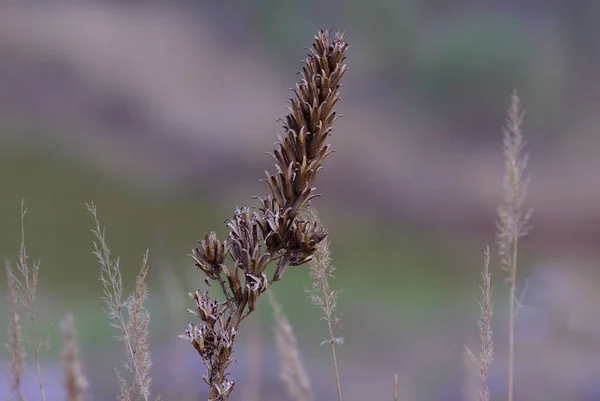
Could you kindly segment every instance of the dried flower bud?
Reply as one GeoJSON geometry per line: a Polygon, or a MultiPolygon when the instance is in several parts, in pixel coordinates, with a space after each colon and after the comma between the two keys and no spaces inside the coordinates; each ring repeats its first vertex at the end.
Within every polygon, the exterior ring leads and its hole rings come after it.
{"type": "Polygon", "coordinates": [[[284,241],[284,237],[286,233],[286,228],[289,220],[287,215],[281,214],[279,208],[273,210],[273,207],[278,207],[270,194],[265,200],[260,199],[264,206],[259,209],[260,213],[255,213],[255,219],[256,223],[260,228],[265,244],[269,253],[274,254],[279,250],[283,248],[284,241]]]}
{"type": "Polygon", "coordinates": [[[211,327],[215,324],[218,318],[222,315],[226,308],[226,303],[215,300],[210,297],[207,292],[202,292],[198,290],[194,293],[190,294],[194,300],[196,305],[196,313],[199,318],[204,322],[211,327]]]}
{"type": "Polygon", "coordinates": [[[202,327],[189,323],[187,331],[186,329],[185,334],[178,336],[181,338],[189,340],[191,344],[192,344],[199,354],[203,356],[205,352],[204,338],[203,333],[202,327]]]}
{"type": "Polygon", "coordinates": [[[293,266],[298,266],[311,260],[313,255],[317,248],[317,245],[326,238],[327,234],[323,228],[315,222],[303,221],[299,221],[296,226],[291,237],[288,245],[288,249],[290,253],[289,264],[293,266]]]}
{"type": "Polygon", "coordinates": [[[206,274],[209,279],[217,279],[221,271],[221,266],[223,263],[226,256],[226,242],[221,243],[218,239],[215,232],[209,232],[202,241],[199,241],[199,247],[193,250],[191,256],[195,262],[195,266],[206,274]]]}
{"type": "Polygon", "coordinates": [[[236,210],[233,219],[229,220],[228,225],[230,229],[229,237],[229,241],[231,245],[230,249],[230,253],[234,260],[237,266],[247,272],[252,270],[252,259],[257,260],[260,254],[260,245],[259,226],[256,222],[254,214],[251,214],[248,206],[240,209],[236,210]]]}

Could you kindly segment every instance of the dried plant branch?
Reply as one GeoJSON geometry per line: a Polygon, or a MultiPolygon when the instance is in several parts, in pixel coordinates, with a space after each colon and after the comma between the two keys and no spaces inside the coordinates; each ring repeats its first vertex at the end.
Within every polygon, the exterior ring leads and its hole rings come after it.
{"type": "Polygon", "coordinates": [[[520,107],[520,101],[515,90],[511,97],[511,104],[508,110],[508,115],[504,129],[504,141],[503,145],[505,162],[505,171],[503,184],[504,192],[504,201],[498,209],[498,227],[497,240],[503,268],[508,274],[507,281],[510,287],[509,294],[509,334],[508,379],[508,401],[513,401],[514,389],[515,317],[517,308],[516,285],[518,243],[519,238],[527,234],[530,229],[529,222],[532,210],[524,211],[524,204],[529,183],[529,177],[525,177],[525,170],[527,166],[528,156],[524,151],[525,142],[521,130],[524,114],[520,107]]]}
{"type": "Polygon", "coordinates": [[[77,339],[77,333],[75,327],[74,318],[72,314],[67,314],[61,323],[61,327],[63,342],[63,346],[61,352],[61,359],[64,376],[64,387],[67,394],[66,401],[82,401],[84,392],[88,386],[88,382],[83,374],[79,351],[79,347],[77,339]]]}
{"type": "Polygon", "coordinates": [[[289,398],[295,401],[311,401],[315,399],[314,393],[312,391],[310,381],[307,373],[300,359],[300,354],[295,336],[291,324],[282,310],[281,306],[272,292],[268,292],[267,294],[274,313],[275,325],[273,329],[281,363],[280,377],[284,381],[289,398]]]}
{"type": "Polygon", "coordinates": [[[20,321],[19,308],[19,299],[18,280],[9,260],[5,260],[5,266],[7,275],[8,291],[8,298],[10,314],[10,318],[9,341],[6,345],[11,354],[10,371],[9,370],[10,391],[15,396],[18,401],[24,401],[25,399],[22,393],[21,388],[22,376],[26,369],[25,356],[25,351],[23,342],[22,329],[20,321]]]}
{"type": "MultiPolygon", "coordinates": [[[[339,291],[330,289],[328,278],[334,277],[335,268],[331,265],[329,246],[326,239],[319,244],[311,262],[311,275],[312,287],[308,292],[313,304],[321,309],[322,314],[321,319],[327,322],[329,334],[329,339],[322,342],[321,345],[327,344],[331,345],[335,377],[338,397],[338,401],[342,400],[341,386],[338,363],[336,352],[336,345],[342,345],[345,340],[341,337],[335,337],[335,329],[339,327],[340,319],[336,314],[337,303],[339,295],[339,291]]],[[[315,210],[311,208],[307,212],[308,218],[316,223],[320,221],[315,210]]]]}
{"type": "Polygon", "coordinates": [[[236,383],[227,378],[227,368],[232,363],[233,344],[240,324],[257,306],[257,302],[270,283],[282,279],[288,266],[298,266],[311,260],[319,244],[325,239],[326,233],[319,224],[302,219],[301,213],[317,195],[312,184],[326,157],[331,151],[326,141],[337,118],[334,107],[339,98],[340,81],[346,69],[344,62],[348,45],[338,33],[331,37],[329,32],[319,31],[307,57],[301,75],[301,80],[294,90],[295,97],[290,100],[289,113],[283,121],[284,137],[279,136],[272,154],[275,160],[275,173],[265,173],[270,192],[264,199],[258,198],[261,206],[256,209],[245,207],[237,209],[232,219],[228,221],[229,234],[226,241],[220,242],[214,232],[208,233],[191,255],[197,269],[204,274],[206,284],[217,283],[225,301],[214,300],[206,290],[190,293],[196,308],[190,312],[200,320],[200,324],[190,324],[182,337],[188,339],[201,357],[206,368],[203,379],[210,387],[209,400],[227,400],[236,383]],[[267,279],[266,268],[272,261],[277,263],[272,279],[267,279]],[[224,262],[228,255],[233,261],[233,266],[224,262]]]}
{"type": "Polygon", "coordinates": [[[144,305],[148,295],[146,280],[148,269],[148,252],[146,251],[143,257],[140,270],[137,277],[134,292],[125,300],[119,258],[112,258],[110,249],[107,244],[104,230],[100,224],[97,213],[97,207],[93,204],[85,204],[94,217],[95,227],[92,231],[97,241],[94,241],[94,253],[100,265],[100,280],[102,284],[107,315],[109,316],[111,326],[119,330],[121,334],[116,338],[125,344],[127,359],[125,366],[132,376],[130,385],[117,371],[119,386],[119,400],[141,400],[148,401],[150,396],[151,376],[150,378],[151,358],[148,345],[148,328],[150,316],[144,305]],[[127,310],[126,316],[123,309],[127,310]]]}
{"type": "Polygon", "coordinates": [[[470,357],[478,366],[480,373],[479,378],[480,380],[478,390],[478,401],[489,401],[490,397],[489,388],[487,384],[487,377],[489,368],[494,358],[494,352],[493,333],[491,325],[493,313],[491,274],[489,270],[490,256],[490,250],[487,246],[484,255],[484,267],[482,271],[482,285],[480,285],[481,294],[481,298],[479,302],[481,313],[478,323],[480,344],[480,350],[477,356],[467,348],[470,357]]]}

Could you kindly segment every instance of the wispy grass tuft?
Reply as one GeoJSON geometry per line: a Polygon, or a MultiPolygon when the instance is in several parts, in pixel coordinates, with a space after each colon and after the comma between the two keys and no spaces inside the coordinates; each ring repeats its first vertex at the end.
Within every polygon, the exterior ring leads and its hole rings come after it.
{"type": "Polygon", "coordinates": [[[274,313],[275,324],[274,331],[277,349],[280,357],[281,363],[280,377],[285,384],[287,393],[290,399],[297,401],[313,401],[315,398],[311,388],[310,380],[301,360],[296,338],[289,320],[283,312],[281,306],[275,297],[272,292],[268,292],[268,297],[274,313]]]}
{"type": "Polygon", "coordinates": [[[9,303],[10,317],[9,341],[6,345],[11,354],[11,359],[9,373],[10,390],[13,395],[18,401],[22,401],[25,399],[22,393],[21,388],[22,376],[26,369],[25,356],[26,356],[23,342],[22,331],[19,312],[19,296],[17,284],[18,282],[11,264],[9,260],[5,260],[5,266],[7,275],[8,291],[7,297],[9,303]]]}
{"type": "Polygon", "coordinates": [[[125,367],[131,374],[130,384],[116,369],[119,386],[119,393],[118,397],[119,401],[140,400],[149,401],[151,392],[150,390],[151,384],[150,370],[152,363],[148,343],[148,328],[150,316],[144,305],[148,295],[148,289],[146,281],[148,269],[148,251],[143,256],[140,270],[137,277],[134,292],[125,299],[119,258],[112,258],[110,249],[107,244],[104,229],[100,224],[97,213],[97,207],[90,203],[87,207],[94,217],[95,227],[92,232],[98,241],[94,241],[94,253],[100,265],[100,280],[102,284],[107,313],[110,320],[110,325],[121,332],[116,338],[125,344],[127,360],[125,367]]]}
{"type": "Polygon", "coordinates": [[[510,286],[509,293],[509,328],[508,361],[508,401],[513,401],[514,391],[514,381],[515,327],[515,320],[519,302],[516,293],[516,285],[518,245],[519,238],[527,234],[530,229],[529,222],[532,210],[524,210],[524,204],[530,179],[525,173],[529,156],[524,151],[525,143],[521,128],[525,113],[521,110],[519,98],[515,90],[511,96],[511,104],[508,110],[506,124],[503,131],[504,135],[504,146],[505,170],[503,183],[504,195],[504,200],[498,209],[497,236],[498,249],[503,269],[508,273],[507,282],[510,286]]]}
{"type": "Polygon", "coordinates": [[[64,374],[64,378],[63,385],[66,391],[66,401],[82,401],[84,393],[88,386],[88,382],[83,373],[81,360],[80,359],[79,348],[76,329],[73,315],[69,313],[65,317],[61,322],[61,327],[63,343],[61,354],[61,361],[64,374]]]}
{"type": "Polygon", "coordinates": [[[9,291],[8,295],[11,312],[11,338],[9,348],[11,348],[11,391],[16,394],[18,399],[22,401],[23,397],[20,389],[22,375],[25,370],[25,353],[23,345],[24,339],[20,324],[19,305],[26,309],[29,319],[30,340],[33,346],[39,390],[42,401],[46,401],[42,363],[42,347],[47,351],[48,341],[39,341],[36,326],[36,316],[37,312],[36,301],[39,267],[40,269],[40,261],[35,261],[31,267],[28,263],[28,258],[25,243],[25,219],[27,211],[24,199],[21,203],[21,240],[16,271],[12,267],[9,261],[5,261],[6,266],[9,291]]]}
{"type": "Polygon", "coordinates": [[[490,401],[490,394],[487,382],[488,371],[494,358],[494,350],[493,333],[491,325],[493,313],[491,274],[489,270],[490,258],[490,250],[487,246],[484,255],[484,266],[482,272],[482,283],[480,286],[481,294],[481,298],[479,302],[481,313],[478,323],[480,346],[479,354],[475,355],[467,347],[467,351],[472,360],[476,363],[479,371],[478,401],[490,401]]]}
{"type": "MultiPolygon", "coordinates": [[[[321,309],[321,319],[327,323],[329,338],[321,343],[321,345],[330,344],[332,351],[332,356],[337,389],[338,401],[342,400],[341,384],[339,373],[339,368],[336,351],[336,346],[344,344],[344,338],[335,336],[336,330],[340,328],[340,319],[336,314],[339,291],[331,289],[329,282],[329,278],[333,278],[335,270],[331,262],[328,240],[324,239],[317,247],[314,257],[311,261],[311,274],[312,287],[307,292],[313,304],[321,309]]],[[[306,211],[309,220],[316,222],[320,222],[317,214],[314,208],[311,208],[306,211]]]]}

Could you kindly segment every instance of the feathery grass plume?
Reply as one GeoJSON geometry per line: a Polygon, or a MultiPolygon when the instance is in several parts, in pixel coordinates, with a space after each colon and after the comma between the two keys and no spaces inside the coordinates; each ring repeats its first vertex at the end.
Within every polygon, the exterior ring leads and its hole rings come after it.
{"type": "MultiPolygon", "coordinates": [[[[329,283],[329,277],[333,278],[336,269],[332,266],[331,261],[328,241],[325,240],[318,244],[317,249],[311,262],[311,272],[312,288],[307,291],[313,304],[321,309],[322,315],[321,319],[327,322],[329,334],[329,338],[321,343],[321,345],[330,344],[332,349],[332,354],[338,397],[338,401],[342,400],[341,386],[336,351],[336,345],[342,345],[345,340],[341,337],[335,337],[335,331],[339,326],[340,319],[336,314],[337,303],[340,291],[331,289],[329,283]]],[[[320,224],[320,221],[314,208],[310,208],[306,212],[308,219],[316,224],[320,224]]]]}
{"type": "Polygon", "coordinates": [[[77,334],[73,315],[69,313],[65,317],[61,322],[61,327],[63,343],[61,354],[61,359],[64,376],[64,386],[67,396],[66,401],[82,401],[84,392],[88,386],[88,382],[83,374],[79,351],[79,347],[77,339],[77,334]]]}
{"type": "MultiPolygon", "coordinates": [[[[37,310],[36,307],[36,296],[40,261],[37,261],[30,267],[27,261],[28,257],[25,245],[25,226],[24,224],[27,211],[24,200],[21,201],[21,241],[17,266],[17,270],[20,275],[20,279],[13,275],[15,285],[18,292],[18,298],[22,306],[28,311],[31,335],[31,340],[33,344],[35,364],[36,364],[38,384],[42,401],[46,400],[44,385],[42,364],[41,357],[41,347],[45,342],[38,341],[38,337],[35,322],[37,310]]],[[[45,343],[47,348],[47,340],[45,343]]]]}
{"type": "Polygon", "coordinates": [[[523,152],[525,144],[521,129],[524,113],[521,109],[519,98],[515,90],[511,97],[511,104],[508,110],[506,124],[503,130],[504,137],[503,146],[505,162],[505,170],[503,182],[504,200],[498,209],[497,236],[498,247],[503,269],[508,273],[507,281],[510,287],[509,292],[509,333],[508,378],[508,401],[512,401],[514,393],[514,367],[515,319],[519,301],[516,296],[516,285],[518,242],[519,238],[527,234],[530,230],[529,221],[531,214],[531,210],[524,210],[524,204],[529,183],[529,177],[525,177],[525,171],[529,155],[523,152]]]}
{"type": "Polygon", "coordinates": [[[256,308],[260,296],[271,283],[282,279],[288,266],[297,266],[310,261],[318,246],[325,238],[326,232],[319,224],[302,219],[300,214],[317,194],[312,186],[317,172],[321,169],[323,161],[331,151],[326,141],[337,118],[334,107],[339,98],[340,81],[346,69],[344,62],[348,45],[341,34],[332,35],[327,31],[319,31],[305,61],[300,80],[293,91],[295,95],[290,101],[289,112],[283,121],[284,137],[279,136],[272,154],[275,160],[275,173],[265,173],[270,192],[265,198],[257,198],[261,204],[256,210],[246,207],[238,208],[227,225],[230,230],[226,241],[221,242],[214,232],[208,233],[191,255],[197,269],[204,274],[207,285],[212,282],[218,285],[225,300],[213,299],[206,290],[189,294],[197,306],[191,312],[200,320],[199,324],[190,324],[182,337],[188,339],[201,357],[206,368],[203,379],[210,387],[209,400],[227,400],[236,383],[227,378],[227,369],[233,360],[233,346],[240,323],[256,308]],[[275,272],[269,281],[265,270],[271,262],[276,262],[275,272]],[[233,259],[233,265],[224,263],[228,254],[233,259]]]}
{"type": "Polygon", "coordinates": [[[284,381],[289,398],[295,401],[313,401],[315,397],[312,391],[310,381],[307,373],[300,359],[300,354],[295,336],[291,325],[288,319],[282,310],[281,306],[271,291],[267,293],[274,314],[275,324],[273,330],[281,362],[280,378],[284,381]]]}
{"type": "Polygon", "coordinates": [[[10,261],[5,260],[5,266],[7,275],[8,293],[7,297],[9,303],[10,317],[9,341],[6,345],[11,353],[11,358],[9,374],[10,388],[11,393],[15,396],[18,401],[24,401],[25,399],[21,390],[21,384],[22,376],[26,369],[25,356],[25,351],[23,343],[22,331],[19,312],[19,295],[17,285],[18,281],[16,277],[10,261]]]}
{"type": "Polygon", "coordinates": [[[140,270],[137,277],[134,291],[125,300],[119,258],[112,258],[110,249],[107,244],[104,230],[100,224],[97,213],[97,207],[93,204],[86,204],[87,209],[91,212],[94,218],[95,226],[92,232],[98,241],[94,241],[94,253],[100,265],[100,278],[103,288],[103,298],[110,321],[110,325],[121,332],[116,338],[125,344],[127,360],[125,367],[131,374],[131,383],[121,376],[117,369],[119,389],[118,399],[122,401],[135,400],[149,401],[151,384],[150,369],[152,364],[148,344],[148,328],[150,316],[144,305],[148,295],[148,289],[146,281],[148,269],[148,252],[146,251],[143,257],[140,270]],[[123,313],[125,308],[128,314],[123,313]]]}
{"type": "Polygon", "coordinates": [[[486,247],[484,255],[484,267],[482,271],[482,285],[480,285],[481,297],[479,303],[481,314],[477,323],[479,328],[480,350],[477,356],[467,348],[467,351],[472,360],[476,363],[479,370],[479,374],[478,401],[489,401],[490,397],[489,388],[487,384],[487,377],[489,368],[494,358],[494,352],[493,333],[491,325],[493,313],[491,274],[489,270],[490,254],[489,247],[486,247]]]}

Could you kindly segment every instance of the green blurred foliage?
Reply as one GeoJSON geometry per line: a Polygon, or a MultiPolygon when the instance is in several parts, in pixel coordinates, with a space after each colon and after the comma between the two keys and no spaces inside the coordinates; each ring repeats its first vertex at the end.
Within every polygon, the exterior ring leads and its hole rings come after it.
{"type": "Polygon", "coordinates": [[[346,7],[342,7],[340,11],[345,16],[345,20],[348,25],[357,59],[363,59],[362,63],[368,63],[370,68],[392,78],[404,75],[412,64],[413,54],[418,43],[419,27],[424,21],[417,2],[410,0],[375,0],[370,2],[360,1],[350,2],[346,7]]]}
{"type": "Polygon", "coordinates": [[[534,124],[551,124],[556,121],[562,97],[563,84],[559,65],[552,63],[541,42],[518,20],[498,15],[472,15],[460,22],[437,27],[422,42],[416,55],[414,76],[412,87],[416,102],[429,114],[467,133],[468,139],[481,138],[481,129],[486,129],[484,135],[496,135],[498,126],[509,104],[509,93],[516,88],[534,119],[534,124]]]}
{"type": "MultiPolygon", "coordinates": [[[[173,330],[183,330],[189,317],[185,309],[191,306],[186,292],[203,287],[202,277],[196,273],[187,255],[205,233],[214,229],[221,238],[227,234],[223,220],[230,216],[235,206],[234,202],[197,195],[160,194],[96,172],[89,165],[47,146],[28,146],[6,147],[0,153],[2,163],[0,209],[3,225],[0,235],[0,256],[16,260],[20,241],[20,202],[24,197],[28,211],[25,222],[25,238],[30,261],[41,259],[39,292],[40,306],[39,330],[52,332],[53,349],[59,339],[56,322],[68,311],[75,313],[83,344],[93,344],[96,349],[113,344],[112,331],[104,314],[99,281],[99,268],[93,254],[92,216],[85,208],[86,201],[96,203],[113,257],[120,257],[125,287],[131,289],[144,251],[150,249],[151,310],[155,318],[152,323],[158,337],[177,334],[173,330]],[[169,302],[179,303],[184,306],[177,317],[170,316],[169,302]],[[172,275],[179,286],[173,295],[164,275],[172,275]],[[182,320],[181,327],[169,327],[164,322],[169,319],[182,320]]],[[[451,265],[467,266],[469,257],[463,246],[469,242],[454,232],[451,242],[447,234],[409,225],[399,226],[392,222],[375,221],[366,215],[342,215],[326,206],[320,215],[330,232],[333,262],[338,271],[331,285],[343,289],[340,310],[351,310],[367,303],[381,304],[376,313],[401,317],[412,316],[417,323],[425,313],[437,313],[449,304],[448,299],[460,299],[460,288],[465,284],[463,268],[458,275],[451,265]]],[[[303,290],[310,285],[307,265],[290,269],[284,280],[274,286],[291,317],[309,329],[319,324],[319,311],[312,307],[303,290]]],[[[478,261],[474,261],[472,271],[478,270],[478,261]]],[[[6,316],[7,310],[3,306],[0,316],[6,316]]],[[[269,314],[269,308],[263,308],[263,314],[269,314]]],[[[7,285],[2,280],[0,289],[7,285]]]]}
{"type": "Polygon", "coordinates": [[[297,69],[306,52],[302,50],[308,46],[307,38],[312,38],[318,29],[342,29],[342,27],[335,27],[335,13],[328,7],[320,7],[320,3],[316,0],[307,0],[303,2],[270,0],[256,0],[256,9],[253,15],[259,35],[272,54],[280,61],[284,68],[290,68],[297,69]]]}

